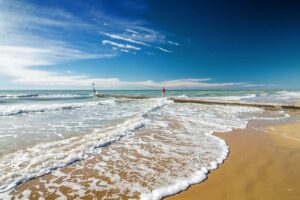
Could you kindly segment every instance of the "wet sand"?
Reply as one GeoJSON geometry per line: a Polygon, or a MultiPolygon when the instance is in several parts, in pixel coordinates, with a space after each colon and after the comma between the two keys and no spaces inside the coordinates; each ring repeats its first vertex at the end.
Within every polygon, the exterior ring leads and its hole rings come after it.
{"type": "Polygon", "coordinates": [[[208,179],[202,183],[191,186],[188,190],[167,198],[171,200],[187,199],[192,200],[204,199],[215,200],[215,199],[246,200],[260,199],[265,200],[298,200],[300,196],[300,122],[296,122],[291,124],[278,125],[257,129],[252,127],[242,130],[237,130],[229,134],[216,134],[220,137],[226,140],[230,148],[230,154],[228,159],[218,169],[213,171],[208,175],[208,179]]]}
{"type": "MultiPolygon", "coordinates": [[[[20,185],[8,193],[12,199],[38,199],[42,198],[49,199],[85,199],[109,199],[113,200],[118,199],[140,199],[141,187],[146,194],[151,192],[151,188],[157,188],[164,185],[166,181],[174,181],[178,177],[182,177],[194,170],[195,165],[189,163],[204,164],[210,159],[215,160],[219,157],[219,153],[215,154],[204,152],[198,155],[197,151],[185,151],[194,145],[186,136],[184,140],[180,138],[181,134],[176,135],[175,133],[170,137],[159,127],[146,127],[142,129],[136,130],[134,134],[129,137],[125,137],[104,148],[100,148],[94,153],[90,154],[87,158],[83,160],[53,171],[52,173],[30,180],[20,185]],[[162,143],[164,148],[159,148],[162,143]]],[[[206,141],[207,146],[205,151],[212,152],[216,147],[213,145],[209,145],[210,140],[214,145],[215,139],[210,137],[204,136],[197,139],[206,141]]],[[[184,127],[171,117],[169,120],[170,124],[168,126],[170,130],[180,130],[184,127]]]]}
{"type": "MultiPolygon", "coordinates": [[[[228,133],[218,133],[217,136],[226,140],[230,148],[230,154],[228,159],[217,170],[213,170],[208,176],[208,179],[200,184],[193,185],[188,190],[168,198],[167,199],[206,199],[212,200],[217,199],[243,200],[254,199],[272,200],[299,199],[300,193],[300,140],[300,122],[290,124],[274,125],[264,127],[253,125],[246,129],[238,130],[228,133]]],[[[52,173],[29,181],[21,185],[10,194],[14,197],[23,198],[26,196],[32,199],[38,199],[41,197],[48,199],[55,199],[62,195],[69,199],[139,199],[138,193],[129,193],[121,188],[114,187],[114,184],[116,176],[124,180],[133,184],[138,181],[142,177],[146,184],[155,182],[153,177],[148,177],[143,174],[138,174],[143,171],[137,169],[136,165],[132,165],[131,159],[137,158],[150,166],[156,158],[152,157],[148,159],[138,152],[124,148],[130,141],[124,138],[114,144],[99,150],[100,152],[81,162],[78,162],[63,168],[52,173]],[[112,161],[106,159],[112,157],[117,154],[122,154],[127,155],[112,161]],[[104,172],[113,175],[108,177],[100,175],[105,173],[104,172]],[[127,169],[123,171],[119,171],[120,168],[127,169]]],[[[164,152],[152,152],[156,150],[151,142],[154,138],[148,138],[149,130],[142,129],[133,136],[133,141],[138,141],[143,140],[141,149],[149,151],[154,155],[162,155],[164,152]]],[[[162,171],[167,169],[172,159],[166,159],[162,158],[153,166],[162,171]]],[[[175,142],[168,140],[161,135],[157,134],[154,137],[161,137],[156,139],[170,143],[175,142]]],[[[178,124],[174,123],[171,128],[178,129],[178,124]]],[[[181,141],[177,145],[183,145],[181,141]]],[[[181,161],[177,160],[173,161],[177,163],[181,161]]]]}

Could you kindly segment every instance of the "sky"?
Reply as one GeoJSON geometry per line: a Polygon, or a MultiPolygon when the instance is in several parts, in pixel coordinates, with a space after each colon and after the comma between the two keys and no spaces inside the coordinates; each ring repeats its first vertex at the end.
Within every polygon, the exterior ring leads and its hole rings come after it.
{"type": "Polygon", "coordinates": [[[283,1],[241,0],[112,0],[0,0],[0,89],[90,89],[93,82],[97,89],[159,89],[163,87],[172,89],[300,89],[300,2],[288,0],[283,1]]]}

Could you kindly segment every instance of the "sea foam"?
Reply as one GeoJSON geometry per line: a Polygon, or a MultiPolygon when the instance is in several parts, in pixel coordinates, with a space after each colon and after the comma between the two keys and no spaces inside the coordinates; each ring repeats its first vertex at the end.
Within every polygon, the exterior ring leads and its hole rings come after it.
{"type": "Polygon", "coordinates": [[[63,185],[72,191],[70,197],[83,198],[87,191],[99,191],[106,193],[103,198],[108,197],[114,192],[114,199],[122,199],[125,194],[128,198],[159,199],[176,193],[186,189],[191,185],[205,180],[209,171],[218,167],[228,155],[229,149],[225,141],[212,134],[216,132],[225,132],[237,128],[246,128],[249,118],[264,113],[264,109],[249,107],[204,105],[194,104],[176,104],[164,99],[151,99],[140,101],[124,101],[125,107],[122,107],[123,103],[113,108],[109,107],[112,113],[115,108],[121,111],[117,114],[132,112],[132,115],[125,115],[127,120],[94,129],[91,133],[84,135],[41,144],[6,155],[0,159],[0,166],[3,171],[0,178],[2,192],[10,190],[19,184],[37,176],[52,172],[53,180],[44,179],[37,183],[42,185],[61,198],[69,198],[59,190],[63,185]],[[93,171],[94,177],[73,173],[67,173],[75,170],[86,171],[93,171]],[[80,160],[76,165],[69,165],[70,170],[63,171],[62,167],[80,160]],[[58,184],[57,180],[63,182],[58,184]]]}
{"type": "Polygon", "coordinates": [[[47,112],[61,110],[77,109],[87,107],[91,107],[99,105],[111,104],[115,104],[115,100],[111,99],[112,100],[106,100],[90,102],[76,103],[72,103],[52,104],[30,104],[6,105],[1,105],[0,108],[0,116],[8,116],[24,114],[30,113],[43,112],[47,112]]]}
{"type": "Polygon", "coordinates": [[[69,94],[63,94],[65,93],[60,94],[56,94],[54,93],[50,94],[44,93],[30,93],[32,94],[19,93],[13,94],[15,93],[11,93],[7,94],[0,94],[0,100],[3,99],[23,99],[28,100],[33,99],[48,99],[50,100],[51,98],[56,99],[62,99],[79,98],[90,97],[90,95],[69,94]]]}
{"type": "MultiPolygon", "coordinates": [[[[122,123],[112,126],[107,126],[100,129],[95,129],[92,133],[85,135],[62,140],[58,141],[39,144],[31,148],[27,148],[26,150],[20,150],[3,156],[0,160],[0,166],[1,170],[0,175],[0,193],[7,191],[28,180],[51,172],[57,169],[83,159],[87,157],[88,154],[92,153],[95,149],[109,145],[123,137],[144,126],[146,122],[145,116],[150,112],[172,102],[167,100],[159,99],[157,100],[153,100],[149,105],[145,105],[145,111],[136,116],[128,119],[122,123]]],[[[115,100],[104,100],[100,102],[94,102],[87,104],[79,104],[57,105],[49,107],[44,107],[35,109],[35,107],[27,108],[30,112],[45,110],[70,109],[88,106],[93,106],[105,103],[110,104],[115,100]]],[[[8,113],[16,113],[11,111],[8,113]]]]}

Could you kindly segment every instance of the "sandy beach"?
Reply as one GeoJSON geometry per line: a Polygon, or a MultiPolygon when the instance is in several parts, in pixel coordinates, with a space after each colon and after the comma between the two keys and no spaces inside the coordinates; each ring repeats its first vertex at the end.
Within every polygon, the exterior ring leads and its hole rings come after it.
{"type": "MultiPolygon", "coordinates": [[[[42,114],[50,123],[45,125],[42,119],[42,126],[36,126],[31,136],[36,139],[44,139],[41,134],[35,134],[42,132],[46,135],[50,133],[52,123],[57,126],[57,116],[61,117],[61,121],[74,130],[62,129],[56,132],[55,136],[60,137],[41,142],[29,148],[19,150],[1,158],[2,169],[2,183],[13,183],[10,188],[0,194],[0,199],[141,199],[160,199],[167,196],[176,199],[197,199],[201,196],[210,199],[296,199],[299,195],[299,189],[300,139],[299,133],[300,127],[299,110],[262,109],[253,107],[195,104],[186,103],[182,104],[159,98],[155,99],[132,100],[124,99],[94,99],[90,97],[75,103],[70,103],[64,100],[62,105],[53,104],[47,105],[42,103],[26,108],[30,118],[39,121],[42,114]],[[89,129],[85,132],[74,135],[74,131],[83,131],[81,125],[94,127],[99,125],[106,118],[108,122],[97,128],[89,129]],[[109,121],[112,114],[116,120],[109,121]],[[122,119],[125,110],[126,114],[122,119]],[[73,121],[77,121],[77,126],[73,121]]],[[[15,107],[11,109],[8,116],[13,114],[16,120],[24,119],[25,126],[26,115],[19,116],[15,107]]],[[[15,140],[23,144],[25,140],[18,140],[17,135],[15,140]]],[[[57,98],[56,94],[52,95],[57,98]]]]}
{"type": "MultiPolygon", "coordinates": [[[[216,133],[217,136],[226,140],[230,148],[230,155],[220,167],[208,174],[208,179],[199,184],[193,185],[183,192],[165,199],[196,199],[202,198],[211,200],[218,199],[226,199],[237,200],[246,199],[281,200],[285,199],[294,200],[299,199],[300,191],[300,174],[298,167],[300,164],[300,121],[287,124],[262,126],[250,123],[249,127],[245,129],[237,129],[232,132],[222,133],[216,133]]],[[[100,175],[98,170],[94,170],[95,166],[100,167],[105,160],[103,156],[98,156],[94,155],[93,158],[76,164],[70,165],[57,172],[29,181],[19,186],[12,194],[16,197],[20,198],[25,197],[27,192],[31,191],[29,194],[30,199],[37,199],[42,196],[47,196],[48,199],[56,199],[58,191],[71,199],[79,197],[77,193],[73,193],[79,189],[70,183],[76,180],[82,182],[79,184],[83,187],[90,185],[94,182],[94,190],[85,192],[81,198],[85,199],[102,198],[109,198],[114,199],[116,193],[122,192],[114,189],[100,190],[96,189],[103,181],[114,182],[100,175]]],[[[108,155],[112,147],[115,152],[119,151],[127,155],[134,155],[144,160],[145,158],[133,151],[129,151],[123,148],[121,144],[126,142],[126,138],[125,141],[120,141],[113,146],[104,149],[100,155],[108,155]]],[[[127,170],[121,171],[119,175],[128,181],[133,182],[139,178],[127,170]]],[[[118,161],[117,163],[112,162],[107,170],[116,173],[113,168],[117,165],[123,165],[127,169],[129,169],[135,166],[125,166],[125,162],[118,161]]],[[[162,159],[159,163],[159,170],[163,170],[166,164],[166,160],[162,159]]],[[[143,149],[153,149],[150,143],[143,147],[143,149]]],[[[130,197],[135,199],[139,199],[139,195],[130,197]]],[[[129,199],[125,193],[122,199],[129,199]]],[[[152,181],[148,176],[145,180],[152,181]]]]}
{"type": "Polygon", "coordinates": [[[188,190],[166,199],[172,200],[187,199],[208,199],[212,200],[217,199],[225,199],[238,200],[245,199],[281,200],[285,199],[294,200],[299,199],[300,193],[300,174],[299,170],[300,160],[300,121],[295,123],[270,126],[258,129],[250,126],[249,128],[242,130],[237,130],[229,134],[216,134],[221,138],[225,139],[230,147],[230,154],[228,158],[218,169],[213,171],[208,175],[208,179],[200,184],[193,185],[188,190]]]}

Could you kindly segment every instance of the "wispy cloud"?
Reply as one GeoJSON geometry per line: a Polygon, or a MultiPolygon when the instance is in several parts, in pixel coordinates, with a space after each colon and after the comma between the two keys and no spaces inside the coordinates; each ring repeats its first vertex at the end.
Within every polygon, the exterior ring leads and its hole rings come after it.
{"type": "Polygon", "coordinates": [[[120,51],[124,52],[129,53],[129,50],[124,49],[120,49],[120,51]]]}
{"type": "Polygon", "coordinates": [[[132,33],[136,35],[140,34],[136,31],[130,29],[126,29],[127,32],[132,33]]]}
{"type": "Polygon", "coordinates": [[[105,59],[114,57],[119,54],[111,48],[106,48],[94,42],[87,40],[91,37],[98,37],[104,46],[109,45],[125,53],[135,53],[135,51],[141,51],[145,48],[156,48],[164,52],[169,53],[173,51],[160,47],[160,45],[178,45],[180,43],[170,42],[164,33],[144,26],[142,22],[134,22],[120,21],[111,17],[106,17],[102,15],[96,16],[91,20],[81,19],[71,13],[61,9],[44,8],[29,4],[25,4],[14,1],[6,1],[0,0],[0,76],[8,77],[10,81],[18,86],[35,87],[42,89],[61,89],[80,88],[85,89],[89,88],[92,82],[96,83],[97,88],[102,89],[157,89],[162,87],[166,87],[172,89],[188,89],[211,88],[234,87],[242,86],[246,87],[247,83],[213,83],[209,78],[201,79],[181,79],[161,81],[148,80],[146,81],[125,81],[115,77],[103,78],[96,78],[88,74],[78,74],[73,70],[66,73],[60,73],[50,68],[54,65],[70,61],[86,59],[105,59]],[[102,32],[104,37],[109,37],[110,40],[100,38],[99,31],[102,32]]]}
{"type": "Polygon", "coordinates": [[[76,50],[64,48],[59,47],[59,48],[54,47],[45,49],[41,48],[22,46],[0,46],[0,75],[4,75],[11,78],[11,81],[15,83],[26,84],[41,84],[41,86],[49,85],[58,83],[62,82],[75,84],[74,80],[84,79],[86,76],[80,76],[76,75],[70,76],[64,76],[57,73],[39,69],[38,66],[50,66],[54,64],[62,61],[78,59],[84,59],[107,58],[114,56],[110,54],[104,55],[89,54],[76,50]]]}
{"type": "Polygon", "coordinates": [[[179,46],[180,44],[176,42],[170,41],[168,41],[168,43],[174,45],[179,46]]]}
{"type": "Polygon", "coordinates": [[[138,47],[132,45],[119,43],[108,40],[103,40],[102,43],[103,45],[107,45],[108,44],[116,47],[128,49],[138,50],[142,49],[138,47]]]}
{"type": "MultiPolygon", "coordinates": [[[[130,48],[136,50],[141,50],[141,47],[137,47],[132,45],[119,43],[121,42],[118,41],[123,41],[135,44],[135,45],[148,47],[149,48],[155,48],[165,53],[171,53],[172,51],[166,49],[156,45],[162,43],[162,41],[161,40],[157,41],[156,38],[157,33],[154,32],[156,31],[152,31],[152,30],[139,27],[139,28],[135,27],[136,29],[140,29],[143,31],[138,32],[130,29],[126,29],[126,30],[117,34],[113,33],[109,33],[101,31],[100,30],[100,34],[101,34],[113,40],[104,40],[102,41],[103,45],[109,44],[119,48],[130,48]],[[152,44],[149,44],[143,41],[147,41],[152,44]]],[[[166,43],[173,45],[179,45],[178,43],[167,41],[166,43]]],[[[125,52],[120,49],[118,49],[122,52],[125,52]]]]}
{"type": "MultiPolygon", "coordinates": [[[[86,59],[95,58],[96,55],[92,54],[88,54],[68,49],[53,48],[49,49],[26,47],[17,47],[5,46],[0,48],[0,61],[1,65],[0,70],[0,75],[4,75],[10,77],[12,82],[19,85],[36,88],[37,87],[41,89],[53,89],[57,88],[64,89],[86,89],[90,88],[91,83],[95,83],[98,89],[159,89],[162,87],[166,87],[169,89],[190,89],[236,87],[249,87],[250,83],[212,83],[210,78],[194,79],[181,79],[161,81],[155,81],[151,80],[143,81],[123,81],[116,77],[106,78],[95,78],[84,74],[78,75],[75,73],[68,73],[64,75],[47,70],[43,70],[38,66],[49,66],[62,60],[71,59],[86,59]]],[[[96,57],[103,58],[110,57],[113,55],[99,55],[96,57]]],[[[251,87],[256,87],[252,83],[251,87]]]]}
{"type": "Polygon", "coordinates": [[[56,48],[48,49],[29,47],[22,47],[18,46],[14,47],[10,46],[2,46],[0,49],[0,61],[1,65],[0,70],[0,75],[4,75],[10,77],[13,83],[29,87],[37,87],[41,89],[56,89],[54,88],[66,89],[79,88],[86,89],[90,88],[91,83],[95,83],[98,89],[158,89],[162,87],[166,87],[169,89],[188,89],[211,88],[215,88],[234,87],[241,86],[241,87],[249,85],[248,83],[213,83],[210,78],[194,79],[181,79],[162,81],[155,81],[151,80],[143,81],[123,81],[118,78],[113,77],[109,78],[95,78],[84,74],[78,75],[72,72],[64,75],[46,70],[42,70],[39,66],[49,66],[62,60],[71,59],[77,59],[104,58],[114,56],[112,55],[100,55],[88,54],[70,49],[66,49],[56,48]]]}
{"type": "Polygon", "coordinates": [[[161,47],[158,47],[156,48],[162,51],[167,53],[171,53],[172,51],[165,49],[161,47]]]}
{"type": "Polygon", "coordinates": [[[150,46],[150,45],[143,42],[139,41],[129,38],[115,34],[105,33],[106,32],[101,32],[102,34],[111,38],[114,39],[125,41],[132,43],[133,43],[146,46],[150,46]]]}
{"type": "Polygon", "coordinates": [[[210,88],[220,88],[229,87],[242,86],[246,84],[244,83],[217,83],[207,82],[211,80],[210,78],[203,78],[201,79],[183,79],[171,80],[159,82],[151,81],[152,80],[141,82],[138,83],[140,84],[149,87],[157,88],[166,87],[172,89],[191,89],[210,88]]]}

